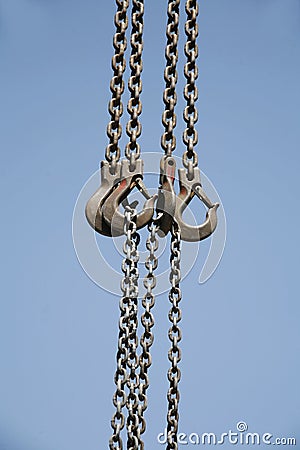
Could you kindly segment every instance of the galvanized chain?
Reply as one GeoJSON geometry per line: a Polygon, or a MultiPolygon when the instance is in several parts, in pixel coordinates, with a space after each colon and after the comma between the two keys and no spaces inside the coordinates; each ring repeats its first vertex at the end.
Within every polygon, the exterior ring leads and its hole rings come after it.
{"type": "Polygon", "coordinates": [[[135,213],[128,205],[125,209],[124,233],[126,237],[123,248],[125,256],[122,263],[122,269],[124,276],[121,282],[121,288],[123,295],[120,301],[120,309],[119,336],[117,358],[117,368],[115,376],[115,383],[117,388],[113,398],[113,404],[117,408],[111,422],[113,433],[109,445],[111,450],[123,450],[121,432],[125,424],[125,419],[122,409],[126,405],[129,414],[127,420],[128,441],[130,449],[136,449],[138,441],[137,435],[139,421],[134,411],[138,403],[138,398],[136,392],[138,385],[138,376],[135,374],[138,361],[136,354],[137,340],[137,309],[138,287],[138,264],[139,256],[137,247],[140,240],[140,235],[136,232],[135,213]],[[125,389],[127,385],[129,389],[129,394],[127,395],[125,389]]]}
{"type": "Polygon", "coordinates": [[[138,250],[138,246],[140,239],[139,233],[138,235],[135,221],[136,213],[130,206],[126,206],[125,211],[125,220],[124,231],[126,231],[126,240],[124,244],[123,250],[126,256],[123,262],[122,270],[129,270],[124,279],[125,283],[126,295],[129,299],[129,315],[128,326],[129,332],[127,344],[128,352],[127,365],[128,375],[127,382],[128,392],[126,406],[128,411],[127,424],[127,448],[130,450],[136,450],[140,441],[139,430],[139,420],[137,412],[138,404],[138,396],[139,376],[137,372],[139,364],[139,359],[137,354],[138,340],[137,332],[138,324],[138,280],[139,276],[138,267],[139,255],[138,250]]]}
{"type": "Polygon", "coordinates": [[[162,120],[165,130],[161,138],[161,145],[166,155],[170,156],[176,147],[176,139],[173,132],[176,125],[175,107],[177,102],[176,87],[178,76],[176,68],[178,59],[178,40],[179,10],[180,0],[168,0],[168,17],[166,33],[167,39],[167,43],[165,53],[166,61],[166,65],[164,73],[165,87],[163,98],[165,109],[162,116],[162,120]]]}
{"type": "Polygon", "coordinates": [[[181,373],[178,364],[181,359],[181,351],[178,344],[181,340],[181,331],[178,325],[181,319],[181,311],[179,307],[179,303],[181,299],[181,291],[179,285],[181,278],[180,266],[181,252],[181,240],[180,231],[176,222],[174,220],[171,230],[171,251],[170,262],[171,266],[170,277],[170,281],[171,287],[169,293],[169,299],[172,305],[169,314],[169,319],[172,325],[169,330],[168,335],[172,345],[168,353],[168,358],[171,363],[171,367],[168,371],[168,378],[170,385],[167,396],[168,402],[167,427],[167,450],[178,449],[177,435],[178,431],[178,422],[179,418],[178,407],[180,395],[179,396],[178,384],[181,377],[181,373]]]}
{"type": "Polygon", "coordinates": [[[189,178],[193,177],[193,168],[197,166],[198,162],[198,157],[196,152],[194,149],[198,142],[198,133],[194,126],[198,120],[198,112],[195,104],[198,98],[198,90],[196,84],[195,84],[198,77],[198,68],[196,62],[198,55],[198,46],[196,42],[198,34],[198,29],[197,18],[199,9],[197,0],[187,0],[185,7],[187,18],[185,25],[185,31],[187,38],[184,49],[187,61],[184,67],[184,73],[186,80],[186,84],[184,88],[184,97],[186,101],[186,106],[184,110],[183,117],[186,123],[186,127],[183,133],[183,141],[187,148],[182,157],[183,164],[188,170],[189,174],[189,178]]]}
{"type": "Polygon", "coordinates": [[[144,13],[144,0],[132,0],[132,10],[131,21],[132,25],[131,38],[131,52],[130,61],[131,75],[128,82],[128,87],[131,95],[127,107],[130,118],[126,127],[126,132],[130,139],[126,146],[125,154],[130,163],[131,167],[134,167],[134,163],[140,156],[140,146],[136,139],[141,135],[142,127],[139,118],[142,111],[142,104],[140,99],[140,95],[142,91],[142,86],[141,75],[143,68],[142,60],[143,42],[143,29],[144,25],[143,21],[144,13]]]}
{"type": "MultiPolygon", "coordinates": [[[[153,290],[156,286],[156,277],[154,272],[158,265],[158,259],[155,254],[158,248],[159,244],[157,237],[158,225],[152,222],[148,225],[149,235],[146,242],[146,246],[149,252],[145,262],[145,266],[148,272],[143,281],[146,292],[143,297],[142,304],[144,309],[141,318],[141,320],[144,330],[140,340],[140,344],[142,348],[139,360],[140,371],[139,374],[139,399],[138,414],[139,418],[140,434],[144,434],[146,427],[146,423],[143,415],[148,406],[146,392],[149,386],[148,370],[152,364],[152,360],[150,350],[154,340],[154,336],[151,330],[154,325],[154,318],[151,311],[155,304],[155,297],[153,290]]],[[[144,444],[141,440],[139,450],[144,450],[144,444]]]]}
{"type": "Polygon", "coordinates": [[[120,158],[119,140],[122,134],[122,128],[120,122],[123,111],[122,95],[124,91],[124,83],[123,76],[126,66],[125,53],[127,46],[126,32],[128,25],[128,21],[127,12],[129,4],[129,0],[116,0],[117,9],[114,20],[116,31],[113,40],[113,44],[115,51],[112,61],[113,76],[110,83],[110,89],[113,94],[108,107],[111,119],[107,127],[107,134],[109,138],[109,144],[107,145],[105,154],[106,160],[114,166],[120,158]]]}
{"type": "Polygon", "coordinates": [[[123,447],[120,433],[124,427],[125,423],[125,418],[122,409],[126,403],[127,396],[125,391],[125,387],[127,382],[127,377],[126,364],[128,351],[127,350],[127,339],[129,334],[128,327],[129,309],[128,298],[124,296],[120,300],[119,338],[118,339],[117,364],[117,368],[114,379],[117,388],[113,397],[113,403],[116,408],[116,411],[113,416],[111,422],[113,433],[109,443],[109,448],[112,450],[122,450],[123,447]]]}

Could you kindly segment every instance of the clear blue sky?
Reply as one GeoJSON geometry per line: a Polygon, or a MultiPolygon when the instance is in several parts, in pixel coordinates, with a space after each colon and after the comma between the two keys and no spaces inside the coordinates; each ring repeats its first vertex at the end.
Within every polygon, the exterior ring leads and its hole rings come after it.
{"type": "MultiPolygon", "coordinates": [[[[117,338],[118,299],[97,287],[86,275],[77,261],[72,242],[71,224],[74,205],[81,187],[97,168],[105,149],[113,25],[114,3],[107,0],[0,0],[1,104],[1,238],[2,268],[0,330],[1,353],[0,410],[0,450],[93,450],[106,448],[110,434],[111,402],[117,338]]],[[[246,421],[251,432],[270,432],[276,437],[300,437],[299,358],[299,216],[300,2],[295,0],[202,0],[200,21],[199,134],[200,166],[213,182],[223,200],[228,226],[227,244],[221,265],[208,284],[198,285],[199,268],[195,266],[182,285],[183,299],[180,428],[185,433],[225,432],[242,420],[246,421]]],[[[145,5],[145,39],[143,135],[141,140],[143,151],[160,151],[166,8],[166,1],[152,0],[145,5]]],[[[162,449],[155,437],[165,428],[167,378],[167,298],[160,295],[155,311],[156,321],[147,420],[146,449],[162,449]]],[[[121,258],[111,246],[112,265],[119,266],[121,258]]],[[[180,110],[184,103],[179,100],[178,143],[182,126],[180,110]]]]}

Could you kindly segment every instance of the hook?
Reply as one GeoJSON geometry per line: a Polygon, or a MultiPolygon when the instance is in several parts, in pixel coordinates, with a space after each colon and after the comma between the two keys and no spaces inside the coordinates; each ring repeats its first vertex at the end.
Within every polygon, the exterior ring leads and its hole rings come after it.
{"type": "Polygon", "coordinates": [[[176,199],[175,219],[180,227],[181,235],[182,240],[192,242],[203,240],[211,235],[214,231],[217,225],[217,215],[216,213],[219,203],[212,203],[205,193],[201,185],[200,176],[200,169],[197,167],[194,168],[194,176],[192,180],[188,180],[188,175],[185,169],[178,169],[180,192],[176,199]],[[182,214],[192,199],[195,195],[207,206],[208,210],[206,214],[206,218],[204,223],[198,226],[194,226],[187,224],[183,221],[182,214]]]}
{"type": "Polygon", "coordinates": [[[116,162],[116,167],[114,175],[110,172],[111,169],[110,164],[106,161],[101,161],[101,184],[99,188],[92,196],[89,200],[86,205],[85,211],[86,217],[89,223],[94,230],[103,235],[107,236],[111,236],[111,229],[104,220],[103,215],[102,207],[107,197],[109,196],[120,179],[121,175],[121,164],[116,162]]]}
{"type": "MultiPolygon", "coordinates": [[[[121,165],[121,180],[117,187],[106,198],[102,210],[103,216],[110,230],[112,236],[121,236],[124,232],[124,221],[125,217],[119,210],[119,206],[123,201],[123,204],[128,205],[128,196],[134,187],[137,187],[146,199],[143,209],[136,217],[136,225],[138,230],[150,222],[152,218],[154,210],[154,203],[158,195],[150,196],[142,180],[143,174],[143,160],[137,160],[134,171],[130,171],[130,162],[126,160],[122,160],[121,165]]],[[[135,207],[138,202],[134,202],[130,207],[135,207]]]]}
{"type": "Polygon", "coordinates": [[[158,197],[156,209],[157,214],[157,218],[155,220],[159,227],[157,232],[160,237],[167,235],[171,228],[173,223],[176,205],[176,196],[174,188],[174,183],[176,167],[176,163],[174,158],[170,156],[165,156],[161,158],[160,165],[160,186],[158,190],[158,197]]]}

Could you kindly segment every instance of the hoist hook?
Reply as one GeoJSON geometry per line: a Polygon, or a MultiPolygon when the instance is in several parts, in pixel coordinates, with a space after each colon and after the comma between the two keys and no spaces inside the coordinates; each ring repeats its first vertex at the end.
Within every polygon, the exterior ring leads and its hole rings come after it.
{"type": "MultiPolygon", "coordinates": [[[[124,224],[125,216],[119,211],[119,207],[122,202],[128,205],[128,196],[135,186],[146,198],[146,201],[141,212],[137,213],[136,220],[137,230],[148,224],[151,220],[154,212],[154,204],[158,195],[150,196],[142,180],[143,176],[143,160],[136,160],[134,170],[130,172],[130,162],[126,160],[122,160],[121,165],[121,177],[120,182],[116,188],[106,198],[102,208],[103,217],[111,231],[111,236],[121,236],[124,232],[124,224]]],[[[138,202],[134,202],[134,208],[138,202]]]]}
{"type": "Polygon", "coordinates": [[[92,196],[89,200],[86,205],[85,211],[86,217],[89,223],[94,230],[103,235],[108,236],[112,236],[110,226],[108,226],[104,219],[103,214],[102,207],[106,199],[111,193],[119,181],[121,176],[121,165],[118,161],[116,164],[114,173],[111,173],[111,168],[110,164],[106,161],[101,161],[101,184],[99,188],[92,196]]]}
{"type": "Polygon", "coordinates": [[[156,209],[157,215],[155,221],[158,225],[158,235],[163,238],[171,229],[174,218],[175,211],[176,205],[176,194],[174,188],[174,184],[176,167],[176,163],[174,158],[170,156],[164,156],[160,162],[160,186],[158,190],[158,197],[156,209]]]}
{"type": "Polygon", "coordinates": [[[178,169],[180,192],[176,199],[176,203],[175,218],[180,228],[182,240],[192,242],[203,240],[211,235],[214,231],[217,225],[217,208],[219,207],[219,203],[212,203],[203,190],[200,179],[200,169],[197,167],[193,168],[194,174],[193,179],[189,180],[188,174],[185,169],[178,169]],[[208,210],[206,214],[206,218],[203,224],[195,226],[184,223],[182,216],[184,211],[192,199],[195,195],[207,206],[208,210]]]}

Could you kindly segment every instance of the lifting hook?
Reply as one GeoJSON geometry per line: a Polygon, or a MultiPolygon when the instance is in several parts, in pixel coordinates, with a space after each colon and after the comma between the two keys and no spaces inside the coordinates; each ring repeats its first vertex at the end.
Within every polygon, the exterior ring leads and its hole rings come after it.
{"type": "MultiPolygon", "coordinates": [[[[125,217],[119,210],[119,206],[123,201],[123,205],[128,205],[127,197],[135,186],[146,197],[146,201],[141,212],[136,214],[136,225],[138,230],[150,222],[153,216],[154,210],[154,204],[158,195],[150,196],[142,180],[143,176],[143,161],[138,159],[135,163],[135,169],[130,172],[130,162],[127,160],[122,160],[121,165],[121,177],[118,185],[106,198],[103,204],[102,210],[102,214],[107,225],[111,231],[111,236],[121,236],[124,232],[124,223],[125,217]]],[[[138,202],[133,202],[132,207],[136,206],[138,202]]]]}
{"type": "Polygon", "coordinates": [[[176,167],[176,163],[174,158],[170,156],[165,156],[161,158],[160,165],[160,186],[158,190],[158,197],[156,209],[157,214],[157,218],[155,220],[159,227],[157,232],[160,237],[165,237],[171,229],[174,218],[175,211],[176,205],[176,194],[174,188],[174,184],[176,167]]]}
{"type": "Polygon", "coordinates": [[[192,180],[189,180],[188,175],[185,169],[178,169],[180,191],[176,199],[175,219],[179,225],[182,240],[192,242],[203,240],[211,235],[214,231],[217,225],[217,215],[216,213],[219,203],[212,203],[203,190],[200,179],[200,169],[196,166],[194,169],[194,176],[192,180]],[[206,214],[206,218],[203,224],[195,226],[184,223],[182,216],[184,211],[192,199],[195,195],[207,206],[208,210],[206,214]]]}
{"type": "Polygon", "coordinates": [[[111,193],[120,179],[121,175],[121,166],[120,162],[116,163],[115,172],[114,174],[111,173],[111,169],[110,164],[106,161],[101,161],[101,184],[99,188],[92,196],[89,200],[86,205],[85,211],[86,217],[89,223],[94,230],[103,235],[108,236],[112,236],[111,229],[104,220],[102,208],[104,203],[106,199],[111,193]]]}

